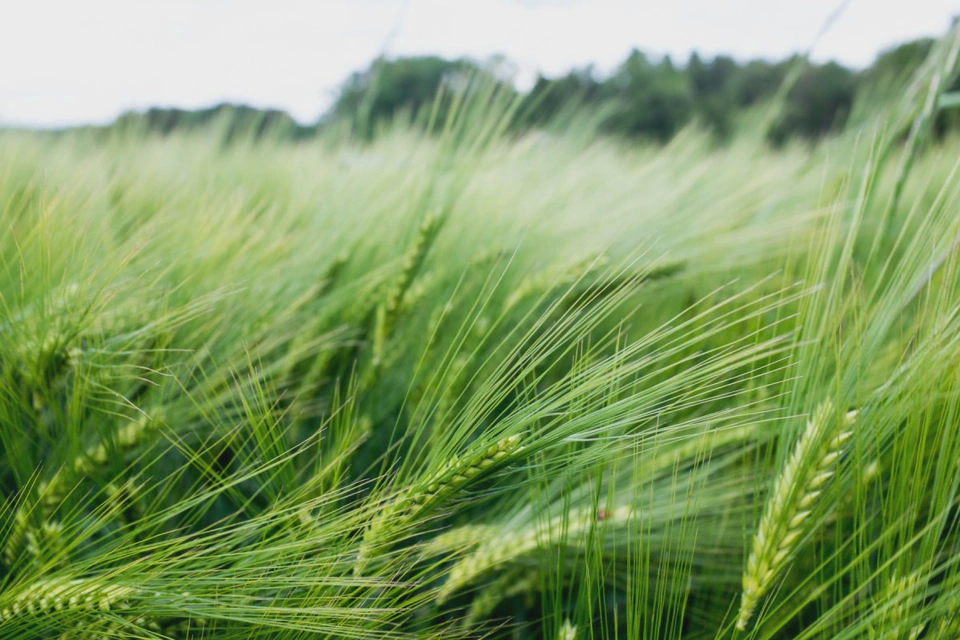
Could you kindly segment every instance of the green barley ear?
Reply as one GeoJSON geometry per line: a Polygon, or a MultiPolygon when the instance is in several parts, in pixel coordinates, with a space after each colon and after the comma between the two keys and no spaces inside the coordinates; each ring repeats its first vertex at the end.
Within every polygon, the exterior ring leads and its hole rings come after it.
{"type": "Polygon", "coordinates": [[[501,439],[490,446],[472,455],[461,457],[454,456],[417,489],[407,496],[408,503],[422,506],[455,492],[505,458],[522,450],[521,435],[516,434],[501,439]]]}
{"type": "Polygon", "coordinates": [[[51,559],[62,555],[66,540],[64,536],[62,524],[56,521],[44,522],[39,528],[30,527],[27,531],[25,537],[25,552],[39,565],[46,563],[51,559]]]}
{"type": "Polygon", "coordinates": [[[28,539],[28,535],[32,528],[29,519],[28,510],[23,506],[21,506],[14,512],[11,527],[3,552],[3,558],[7,567],[12,567],[26,547],[28,539]]]}
{"type": "Polygon", "coordinates": [[[957,595],[960,591],[957,586],[960,581],[960,574],[952,571],[939,585],[940,592],[936,602],[939,612],[930,619],[929,629],[925,637],[934,640],[955,640],[960,637],[960,609],[957,605],[957,595]]]}
{"type": "Polygon", "coordinates": [[[941,618],[938,623],[934,632],[929,637],[938,640],[954,640],[960,636],[960,613],[953,613],[941,618]]]}
{"type": "Polygon", "coordinates": [[[405,296],[418,273],[423,262],[442,226],[444,217],[432,212],[426,215],[413,242],[406,252],[400,272],[388,290],[385,302],[386,325],[386,331],[388,335],[405,296]]]}
{"type": "Polygon", "coordinates": [[[350,252],[346,250],[342,250],[334,259],[327,268],[323,276],[316,294],[318,298],[323,296],[330,292],[339,280],[339,277],[350,257],[350,252]]]}
{"type": "Polygon", "coordinates": [[[446,581],[437,594],[438,603],[443,604],[454,592],[467,585],[494,567],[524,556],[553,541],[563,539],[580,539],[597,526],[614,526],[629,522],[634,516],[634,508],[628,504],[609,509],[583,508],[568,514],[561,514],[549,520],[546,524],[536,523],[521,529],[503,532],[496,536],[489,538],[472,553],[455,563],[450,570],[446,581]]]}
{"type": "Polygon", "coordinates": [[[461,457],[454,457],[428,478],[402,492],[379,512],[365,531],[355,567],[355,573],[361,573],[370,559],[376,555],[378,546],[380,551],[384,550],[383,540],[385,533],[401,528],[425,507],[436,503],[461,489],[488,470],[505,459],[521,450],[521,435],[513,435],[501,439],[490,446],[472,454],[461,457]]]}
{"type": "Polygon", "coordinates": [[[743,579],[743,589],[736,627],[740,632],[745,630],[757,605],[774,585],[775,581],[796,549],[798,543],[807,530],[814,503],[836,471],[836,464],[845,443],[852,435],[851,426],[857,415],[856,411],[847,412],[838,428],[831,402],[825,402],[815,412],[776,481],[771,495],[755,536],[743,579]]]}
{"type": "MultiPolygon", "coordinates": [[[[151,433],[160,427],[163,413],[156,411],[153,417],[143,414],[136,419],[119,427],[114,436],[115,451],[125,453],[138,445],[151,433]]],[[[101,442],[90,447],[82,454],[74,459],[70,465],[76,474],[83,476],[94,473],[97,468],[109,463],[111,451],[101,442]]],[[[66,475],[59,469],[50,479],[40,484],[40,490],[44,506],[48,514],[61,502],[68,489],[66,475]]]]}
{"type": "Polygon", "coordinates": [[[901,638],[908,640],[915,640],[920,637],[926,627],[925,623],[913,624],[908,628],[904,628],[910,616],[911,608],[917,605],[923,594],[924,589],[920,581],[919,572],[915,571],[907,576],[898,576],[895,572],[874,599],[873,608],[877,615],[876,622],[870,626],[870,637],[894,640],[901,638]]]}
{"type": "Polygon", "coordinates": [[[571,265],[551,266],[544,270],[532,274],[523,279],[515,289],[509,294],[504,303],[504,309],[509,310],[525,300],[551,290],[562,290],[561,288],[575,284],[591,273],[607,264],[607,259],[601,256],[585,258],[571,265]]]}
{"type": "Polygon", "coordinates": [[[394,326],[413,283],[428,252],[441,229],[444,217],[432,212],[426,215],[411,245],[405,253],[400,272],[387,286],[385,297],[373,308],[372,317],[368,322],[372,322],[372,343],[371,366],[361,377],[361,388],[367,388],[378,378],[384,364],[384,353],[387,343],[393,332],[394,326]]]}
{"type": "Polygon", "coordinates": [[[567,296],[567,307],[576,308],[596,304],[601,300],[618,294],[632,287],[636,287],[640,284],[666,279],[684,271],[686,267],[685,261],[675,259],[669,260],[665,259],[639,269],[617,274],[605,274],[600,277],[580,282],[567,296]]]}
{"type": "Polygon", "coordinates": [[[128,608],[128,600],[136,594],[137,590],[131,587],[106,583],[93,578],[82,579],[52,578],[39,580],[31,584],[10,600],[3,598],[0,605],[0,621],[5,622],[21,617],[36,617],[64,611],[92,611],[106,612],[116,608],[128,608]]]}
{"type": "MultiPolygon", "coordinates": [[[[12,566],[17,559],[19,550],[25,551],[27,555],[37,566],[46,565],[59,557],[58,563],[62,565],[68,541],[63,531],[62,523],[54,519],[47,519],[38,527],[28,525],[23,531],[22,545],[8,545],[4,552],[7,565],[12,566]]],[[[103,495],[104,499],[100,508],[104,520],[115,518],[122,510],[133,507],[135,498],[144,485],[137,482],[137,478],[129,478],[121,485],[110,483],[104,489],[103,495]]],[[[72,533],[71,545],[75,545],[96,533],[96,529],[82,534],[72,533]]],[[[44,518],[49,518],[52,509],[43,512],[44,518]]],[[[15,517],[24,518],[26,512],[20,511],[15,517]]],[[[55,474],[54,478],[63,477],[55,474]]],[[[41,506],[48,506],[41,502],[41,506]]]]}
{"type": "Polygon", "coordinates": [[[448,530],[434,537],[423,546],[420,554],[424,557],[455,554],[478,545],[496,531],[494,527],[487,525],[462,525],[448,530]]]}
{"type": "MultiPolygon", "coordinates": [[[[387,327],[387,313],[385,304],[378,304],[374,313],[374,321],[372,339],[371,359],[374,370],[379,369],[382,362],[386,341],[388,336],[387,327]]],[[[361,388],[367,388],[368,384],[361,384],[361,388]]]]}
{"type": "Polygon", "coordinates": [[[50,516],[62,499],[62,474],[58,469],[49,480],[38,482],[39,501],[33,505],[22,502],[14,512],[10,532],[3,550],[3,561],[8,568],[12,567],[25,551],[34,558],[40,557],[40,550],[46,547],[47,534],[53,531],[49,528],[56,525],[49,521],[50,516]],[[31,514],[34,510],[38,519],[44,523],[38,528],[31,520],[31,514]]]}
{"type": "Polygon", "coordinates": [[[534,569],[521,569],[513,571],[506,571],[471,599],[470,606],[466,615],[463,620],[463,627],[468,628],[472,627],[491,614],[503,600],[517,595],[533,593],[540,588],[540,573],[534,569]]]}
{"type": "MultiPolygon", "coordinates": [[[[140,443],[150,433],[160,426],[159,413],[152,418],[144,413],[136,420],[127,423],[120,427],[115,434],[115,447],[120,453],[128,451],[140,443]]],[[[23,550],[29,533],[35,536],[44,535],[44,531],[36,531],[30,526],[26,507],[21,505],[15,514],[12,531],[3,550],[3,559],[7,566],[12,566],[23,550]]],[[[69,489],[67,475],[60,468],[48,479],[39,483],[40,503],[41,514],[46,520],[61,502],[69,489]]],[[[94,473],[97,468],[108,463],[110,451],[102,442],[92,446],[70,463],[75,473],[82,476],[94,473]]],[[[128,493],[135,488],[135,483],[128,481],[121,489],[128,493]]],[[[111,490],[108,486],[108,496],[111,496],[111,490]]]]}
{"type": "MultiPolygon", "coordinates": [[[[145,438],[162,425],[163,412],[159,410],[152,416],[145,414],[140,415],[138,419],[129,422],[120,427],[115,434],[115,441],[116,451],[125,452],[139,445],[145,438]]],[[[104,443],[102,443],[88,450],[86,459],[78,458],[75,462],[75,469],[79,472],[89,473],[92,465],[103,465],[108,462],[110,452],[104,443]]]]}
{"type": "Polygon", "coordinates": [[[443,270],[435,269],[424,274],[411,283],[400,303],[397,310],[398,315],[406,314],[415,310],[419,304],[426,300],[430,300],[430,297],[435,294],[437,288],[442,282],[443,270]]]}

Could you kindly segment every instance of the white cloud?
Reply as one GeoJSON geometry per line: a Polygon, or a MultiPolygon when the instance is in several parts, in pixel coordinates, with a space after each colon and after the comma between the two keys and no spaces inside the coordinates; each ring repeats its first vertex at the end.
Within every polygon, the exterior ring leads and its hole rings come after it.
{"type": "MultiPolygon", "coordinates": [[[[729,53],[739,57],[781,57],[808,47],[837,4],[836,0],[672,0],[560,0],[349,0],[335,1],[173,0],[148,2],[131,0],[24,0],[0,8],[0,122],[47,126],[110,120],[123,110],[158,105],[197,107],[228,100],[286,109],[303,122],[315,120],[329,103],[335,89],[350,72],[363,67],[386,46],[395,55],[431,53],[482,58],[504,52],[528,78],[538,70],[551,75],[593,62],[601,69],[613,68],[633,47],[686,59],[693,48],[706,55],[729,53]]],[[[834,58],[856,66],[868,64],[879,49],[905,39],[944,32],[952,13],[960,11],[953,0],[916,0],[911,3],[853,0],[815,49],[817,59],[834,58]]]]}

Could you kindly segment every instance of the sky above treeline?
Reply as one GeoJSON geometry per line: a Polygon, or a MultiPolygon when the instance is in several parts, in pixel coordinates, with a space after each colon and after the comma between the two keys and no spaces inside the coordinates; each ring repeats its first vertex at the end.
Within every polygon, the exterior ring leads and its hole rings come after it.
{"type": "Polygon", "coordinates": [[[703,58],[725,53],[741,60],[756,58],[778,59],[810,49],[815,60],[833,59],[853,67],[867,66],[880,50],[903,41],[945,33],[952,16],[960,13],[960,0],[545,0],[61,0],[13,0],[0,7],[0,124],[45,127],[108,122],[123,111],[153,106],[202,107],[225,101],[284,109],[303,123],[314,122],[331,103],[342,80],[383,53],[393,56],[430,54],[481,59],[501,53],[513,63],[519,88],[526,88],[539,73],[555,76],[592,63],[599,72],[611,71],[634,48],[684,61],[696,50],[703,58]]]}

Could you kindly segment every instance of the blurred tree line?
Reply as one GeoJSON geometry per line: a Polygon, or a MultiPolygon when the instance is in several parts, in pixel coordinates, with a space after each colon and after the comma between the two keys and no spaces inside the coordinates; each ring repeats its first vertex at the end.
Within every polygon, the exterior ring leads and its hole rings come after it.
{"type": "MultiPolygon", "coordinates": [[[[342,126],[363,140],[373,137],[377,129],[400,117],[433,128],[443,126],[451,110],[458,107],[457,96],[482,88],[514,103],[511,126],[518,131],[547,127],[566,118],[592,118],[598,132],[623,139],[642,139],[664,142],[694,120],[725,139],[745,121],[761,121],[768,141],[777,146],[796,138],[812,140],[867,117],[886,101],[894,98],[929,53],[934,40],[920,39],[886,50],[865,70],[855,71],[836,63],[810,64],[797,57],[778,62],[755,60],[741,63],[725,55],[706,60],[695,53],[683,64],[677,64],[668,56],[654,58],[636,49],[611,73],[602,78],[590,67],[572,70],[559,78],[538,77],[530,90],[522,93],[515,90],[508,65],[501,57],[485,62],[429,56],[374,60],[369,68],[353,73],[341,87],[331,109],[313,126],[300,125],[283,111],[264,111],[245,106],[221,105],[198,111],[159,109],[122,115],[112,128],[143,130],[163,134],[179,129],[220,126],[226,141],[241,135],[256,138],[267,135],[296,140],[314,135],[319,128],[342,126]]],[[[941,112],[935,127],[941,133],[960,124],[960,109],[941,112]]]]}
{"type": "Polygon", "coordinates": [[[122,115],[110,126],[111,130],[134,133],[146,132],[164,135],[180,130],[191,130],[219,128],[224,140],[233,140],[244,136],[258,138],[268,135],[294,140],[308,138],[316,133],[316,127],[300,124],[284,111],[272,109],[260,109],[244,105],[222,104],[194,111],[175,108],[151,108],[144,112],[129,112],[122,115]]]}

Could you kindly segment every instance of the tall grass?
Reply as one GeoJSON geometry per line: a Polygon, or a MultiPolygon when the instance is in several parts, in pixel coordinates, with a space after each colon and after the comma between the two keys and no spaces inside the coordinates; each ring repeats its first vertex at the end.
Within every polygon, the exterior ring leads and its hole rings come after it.
{"type": "Polygon", "coordinates": [[[6,496],[0,515],[0,638],[237,638],[955,638],[959,627],[960,328],[958,140],[930,146],[923,134],[956,55],[954,33],[915,80],[916,93],[871,125],[817,146],[769,151],[748,135],[721,149],[693,128],[662,148],[627,148],[574,131],[516,138],[503,133],[511,108],[493,94],[453,102],[454,116],[432,137],[396,125],[368,145],[339,140],[228,145],[199,133],[162,138],[122,135],[106,140],[16,132],[0,134],[0,476],[6,496]]]}

